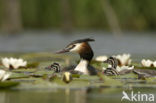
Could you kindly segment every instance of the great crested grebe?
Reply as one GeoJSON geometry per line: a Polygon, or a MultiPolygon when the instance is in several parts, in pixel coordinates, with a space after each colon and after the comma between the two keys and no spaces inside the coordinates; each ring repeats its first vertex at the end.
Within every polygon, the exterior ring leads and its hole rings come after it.
{"type": "Polygon", "coordinates": [[[88,38],[85,39],[82,39],[76,40],[72,42],[68,45],[62,50],[56,53],[74,52],[79,54],[81,59],[79,63],[76,67],[75,69],[74,67],[74,71],[81,72],[83,74],[92,75],[96,75],[97,73],[96,69],[94,68],[90,65],[90,61],[91,61],[94,55],[93,51],[91,47],[88,42],[92,42],[96,40],[88,38]]]}

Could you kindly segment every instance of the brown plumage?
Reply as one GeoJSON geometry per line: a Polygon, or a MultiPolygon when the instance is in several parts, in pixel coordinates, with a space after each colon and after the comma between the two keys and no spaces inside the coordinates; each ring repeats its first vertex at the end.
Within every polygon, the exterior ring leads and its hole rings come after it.
{"type": "Polygon", "coordinates": [[[97,74],[97,73],[96,69],[89,65],[91,60],[92,60],[92,59],[94,55],[93,51],[91,47],[88,42],[95,41],[94,39],[86,38],[87,39],[83,39],[77,40],[72,42],[68,45],[62,50],[56,53],[74,52],[75,52],[79,54],[81,59],[79,63],[74,70],[77,71],[78,71],[84,74],[88,74],[93,75],[97,74]]]}
{"type": "Polygon", "coordinates": [[[94,54],[92,49],[88,43],[89,42],[83,42],[81,45],[79,50],[78,51],[79,54],[81,58],[85,59],[89,61],[91,61],[92,57],[93,59],[94,54]]]}

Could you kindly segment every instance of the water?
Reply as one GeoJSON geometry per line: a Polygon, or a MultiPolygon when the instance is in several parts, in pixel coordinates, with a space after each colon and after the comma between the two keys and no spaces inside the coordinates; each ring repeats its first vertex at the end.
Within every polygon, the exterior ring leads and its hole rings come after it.
{"type": "Polygon", "coordinates": [[[0,92],[0,103],[52,103],[50,102],[57,103],[98,103],[96,102],[100,103],[107,102],[113,97],[115,99],[111,101],[113,102],[120,102],[120,99],[117,99],[122,96],[120,95],[119,95],[116,93],[115,92],[112,96],[112,93],[89,92],[83,89],[76,90],[72,90],[66,89],[68,90],[63,90],[45,91],[14,91],[0,92]]]}
{"type": "MultiPolygon", "coordinates": [[[[102,88],[89,90],[85,89],[77,89],[71,90],[67,88],[68,89],[62,90],[63,89],[55,90],[32,90],[14,91],[15,90],[9,91],[0,91],[0,103],[120,103],[123,95],[122,92],[125,89],[119,89],[121,88],[116,89],[112,88],[102,88]]],[[[139,91],[141,95],[142,94],[151,94],[156,95],[155,89],[151,88],[134,88],[133,90],[129,90],[125,92],[130,96],[131,91],[132,91],[137,94],[139,91]]],[[[129,101],[128,100],[124,100],[123,103],[129,103],[129,101]]],[[[140,102],[135,102],[138,103],[142,103],[140,102]]],[[[151,103],[153,103],[152,101],[151,103]]]]}
{"type": "MultiPolygon", "coordinates": [[[[105,32],[74,32],[73,35],[63,35],[63,33],[59,32],[54,32],[34,31],[29,31],[22,33],[19,35],[0,35],[0,52],[10,52],[8,53],[16,52],[14,53],[23,52],[27,52],[25,53],[34,52],[54,52],[61,49],[67,45],[69,43],[74,40],[82,38],[90,37],[95,39],[96,41],[90,45],[92,45],[94,52],[95,50],[95,55],[109,55],[121,53],[130,53],[134,56],[138,58],[151,57],[156,58],[155,53],[156,55],[156,47],[155,49],[156,39],[155,41],[156,35],[153,34],[155,33],[147,33],[127,32],[122,34],[125,34],[119,37],[115,36],[114,37],[111,33],[105,32]]],[[[68,89],[62,90],[63,89],[51,90],[1,90],[0,93],[0,103],[52,103],[50,102],[57,103],[102,103],[117,102],[115,103],[121,102],[122,92],[125,89],[121,88],[98,88],[90,90],[82,89],[71,90],[67,88],[68,89]]],[[[150,93],[149,92],[156,94],[154,91],[156,91],[155,88],[138,88],[133,90],[138,91],[150,93]]]]}
{"type": "Polygon", "coordinates": [[[59,32],[54,32],[34,31],[28,31],[17,35],[0,35],[0,52],[39,52],[43,51],[50,52],[54,52],[63,48],[69,43],[74,40],[82,38],[90,37],[95,39],[97,41],[91,43],[92,46],[94,51],[95,51],[95,55],[101,55],[105,54],[105,55],[109,54],[109,55],[113,54],[124,53],[131,53],[131,54],[141,58],[143,57],[147,57],[152,56],[156,54],[156,47],[155,49],[156,39],[155,41],[156,36],[155,33],[145,33],[131,32],[127,32],[123,33],[124,35],[118,37],[111,34],[112,33],[104,32],[75,32],[71,34],[73,35],[68,34],[64,35],[63,33],[59,32]]]}

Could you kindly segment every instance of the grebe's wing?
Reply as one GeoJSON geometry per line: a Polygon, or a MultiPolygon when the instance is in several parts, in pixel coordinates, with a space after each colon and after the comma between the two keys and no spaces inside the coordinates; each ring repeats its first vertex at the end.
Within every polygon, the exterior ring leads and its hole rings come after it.
{"type": "Polygon", "coordinates": [[[93,67],[90,65],[88,65],[88,70],[90,75],[97,75],[97,70],[93,67]]]}
{"type": "Polygon", "coordinates": [[[74,70],[76,66],[75,65],[71,65],[67,67],[65,67],[61,70],[63,71],[69,71],[74,70]]]}
{"type": "Polygon", "coordinates": [[[72,74],[77,74],[82,75],[83,73],[79,71],[75,70],[70,70],[69,72],[72,74]]]}

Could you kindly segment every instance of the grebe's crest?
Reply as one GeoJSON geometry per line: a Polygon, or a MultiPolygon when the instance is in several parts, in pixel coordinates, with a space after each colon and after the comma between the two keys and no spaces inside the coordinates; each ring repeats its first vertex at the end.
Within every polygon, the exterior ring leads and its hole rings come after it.
{"type": "Polygon", "coordinates": [[[67,45],[64,49],[56,53],[60,53],[71,52],[77,52],[78,53],[82,50],[84,50],[82,49],[88,45],[88,42],[91,42],[96,40],[89,38],[85,38],[87,39],[82,39],[76,40],[67,45]]]}
{"type": "Polygon", "coordinates": [[[95,41],[94,39],[87,38],[85,39],[76,40],[72,42],[68,45],[67,46],[66,48],[70,49],[69,50],[69,52],[77,52],[81,50],[84,45],[85,47],[85,43],[95,41]]]}
{"type": "Polygon", "coordinates": [[[82,39],[76,40],[70,43],[69,45],[79,43],[88,42],[92,42],[96,40],[89,38],[85,38],[87,39],[82,39]]]}

